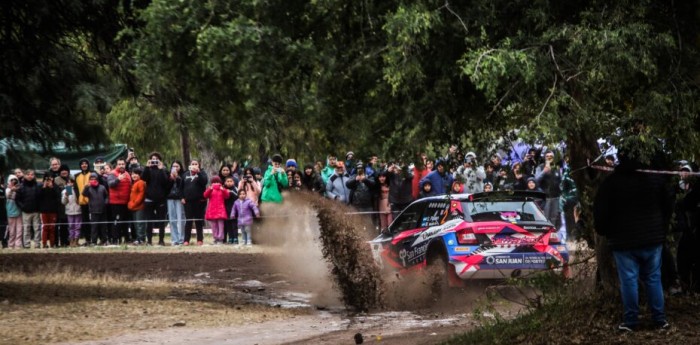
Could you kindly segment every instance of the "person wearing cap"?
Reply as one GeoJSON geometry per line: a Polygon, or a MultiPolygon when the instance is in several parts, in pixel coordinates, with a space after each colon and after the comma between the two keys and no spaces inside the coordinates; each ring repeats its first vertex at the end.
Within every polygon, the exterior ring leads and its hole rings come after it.
{"type": "Polygon", "coordinates": [[[486,173],[483,167],[476,163],[476,155],[472,152],[468,152],[465,157],[463,165],[458,168],[453,175],[453,179],[461,179],[465,184],[465,192],[473,194],[483,192],[484,182],[486,179],[486,173]]]}
{"type": "Polygon", "coordinates": [[[88,198],[83,195],[83,192],[88,184],[90,175],[92,171],[89,168],[89,161],[85,158],[81,158],[79,164],[80,172],[75,175],[75,184],[78,191],[79,198],[78,202],[81,207],[82,222],[81,225],[81,235],[85,240],[85,245],[90,244],[90,227],[88,198]]]}
{"type": "Polygon", "coordinates": [[[346,185],[346,184],[350,178],[345,169],[345,164],[342,162],[337,162],[335,166],[335,173],[330,177],[326,186],[326,197],[330,199],[339,201],[347,205],[350,201],[350,194],[351,190],[346,185]]]}
{"type": "Polygon", "coordinates": [[[360,160],[355,167],[356,174],[349,177],[349,180],[346,181],[346,187],[351,190],[350,197],[350,205],[354,206],[359,212],[369,212],[373,211],[373,191],[375,187],[375,181],[373,177],[366,174],[365,167],[363,163],[360,160]]]}
{"type": "Polygon", "coordinates": [[[453,177],[447,170],[447,165],[445,161],[440,159],[435,165],[435,170],[429,173],[426,177],[422,179],[420,183],[420,187],[422,188],[422,184],[427,181],[431,181],[432,187],[431,196],[437,195],[441,195],[450,193],[450,189],[454,181],[453,177]]]}
{"type": "Polygon", "coordinates": [[[283,198],[281,193],[283,189],[287,188],[289,182],[286,174],[281,165],[283,161],[281,155],[275,154],[272,158],[272,164],[268,166],[268,168],[264,175],[262,185],[261,203],[269,202],[278,204],[283,202],[283,198]]]}
{"type": "Polygon", "coordinates": [[[88,203],[89,211],[89,220],[91,224],[91,228],[90,245],[97,245],[98,237],[101,242],[100,243],[105,245],[108,244],[105,223],[107,220],[105,216],[107,207],[108,197],[107,189],[99,182],[99,177],[97,173],[91,172],[89,179],[89,185],[85,187],[82,193],[89,201],[88,203]]]}

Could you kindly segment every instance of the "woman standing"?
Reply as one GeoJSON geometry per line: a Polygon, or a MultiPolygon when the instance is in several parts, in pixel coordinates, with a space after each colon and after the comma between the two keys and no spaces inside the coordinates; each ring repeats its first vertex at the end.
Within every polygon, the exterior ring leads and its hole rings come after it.
{"type": "Polygon", "coordinates": [[[184,185],[182,165],[179,161],[174,161],[171,165],[169,178],[172,184],[172,186],[167,197],[167,202],[168,218],[170,226],[171,240],[172,246],[183,245],[183,234],[185,225],[184,196],[184,185]]]}
{"type": "Polygon", "coordinates": [[[208,180],[207,174],[201,170],[198,160],[191,160],[189,170],[185,173],[183,186],[184,206],[186,219],[184,238],[184,245],[186,246],[190,244],[192,226],[194,221],[197,233],[197,245],[203,245],[203,231],[204,217],[206,206],[206,201],[204,198],[204,193],[208,180]]]}
{"type": "Polygon", "coordinates": [[[384,229],[388,227],[391,223],[393,219],[389,202],[389,198],[390,186],[388,178],[388,172],[385,170],[380,173],[378,177],[379,194],[378,203],[378,207],[380,223],[380,229],[384,229]]]}
{"type": "Polygon", "coordinates": [[[245,190],[248,198],[257,206],[259,200],[259,196],[261,192],[261,187],[260,182],[255,179],[254,174],[254,169],[247,166],[244,170],[242,178],[238,185],[238,191],[245,190]]]}

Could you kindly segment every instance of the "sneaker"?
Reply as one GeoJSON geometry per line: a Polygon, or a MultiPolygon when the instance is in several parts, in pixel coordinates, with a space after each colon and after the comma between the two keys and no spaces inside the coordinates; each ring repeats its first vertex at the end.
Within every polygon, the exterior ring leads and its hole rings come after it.
{"type": "Polygon", "coordinates": [[[628,332],[630,333],[635,332],[637,327],[635,326],[628,325],[624,323],[622,323],[617,326],[617,330],[621,332],[628,333],[628,332]]]}
{"type": "Polygon", "coordinates": [[[204,245],[203,244],[203,241],[197,241],[197,245],[200,246],[204,245]]]}
{"type": "Polygon", "coordinates": [[[138,240],[137,240],[133,242],[133,245],[138,246],[142,245],[142,242],[138,240]]]}
{"type": "Polygon", "coordinates": [[[182,244],[185,246],[189,246],[191,244],[187,241],[186,241],[182,244]]]}
{"type": "Polygon", "coordinates": [[[158,244],[158,246],[165,246],[165,245],[164,241],[159,241],[158,244]]]}
{"type": "Polygon", "coordinates": [[[661,321],[663,322],[656,322],[655,325],[655,329],[662,331],[666,331],[670,329],[671,328],[670,324],[666,321],[661,321]]]}

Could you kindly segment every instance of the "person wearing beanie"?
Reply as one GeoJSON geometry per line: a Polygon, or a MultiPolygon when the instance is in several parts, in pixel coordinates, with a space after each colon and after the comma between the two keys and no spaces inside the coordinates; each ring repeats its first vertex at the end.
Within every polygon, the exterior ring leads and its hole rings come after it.
{"type": "Polygon", "coordinates": [[[81,225],[81,235],[85,240],[85,245],[90,244],[90,216],[88,202],[88,198],[83,195],[83,192],[88,184],[91,171],[89,168],[90,164],[88,159],[82,158],[79,163],[80,172],[75,175],[75,184],[78,191],[79,198],[78,202],[81,207],[82,222],[81,225]]]}
{"type": "Polygon", "coordinates": [[[289,170],[296,171],[298,167],[297,162],[293,159],[289,159],[286,161],[285,168],[287,170],[289,170]]]}
{"type": "Polygon", "coordinates": [[[349,174],[350,170],[351,169],[355,168],[356,162],[354,158],[354,152],[350,151],[346,153],[345,160],[345,166],[348,171],[347,171],[349,174]]]}
{"type": "Polygon", "coordinates": [[[287,175],[281,166],[282,162],[282,158],[279,154],[275,154],[272,159],[272,165],[269,166],[263,178],[262,187],[261,202],[263,203],[267,202],[278,203],[278,204],[283,202],[283,198],[281,194],[282,190],[288,186],[288,180],[287,175]]]}
{"type": "Polygon", "coordinates": [[[105,218],[108,199],[108,194],[107,190],[103,185],[99,183],[99,177],[97,173],[91,172],[89,179],[89,185],[84,188],[82,194],[84,196],[89,200],[89,222],[91,222],[91,228],[90,245],[97,245],[98,236],[102,244],[108,244],[105,224],[102,224],[108,220],[105,218]]]}

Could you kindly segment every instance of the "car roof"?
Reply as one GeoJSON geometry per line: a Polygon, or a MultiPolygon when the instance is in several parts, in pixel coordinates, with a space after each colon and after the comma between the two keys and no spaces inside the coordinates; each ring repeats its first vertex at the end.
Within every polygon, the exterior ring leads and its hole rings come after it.
{"type": "Polygon", "coordinates": [[[517,191],[497,191],[495,192],[471,193],[447,194],[428,197],[416,201],[413,203],[422,203],[424,202],[453,200],[464,201],[486,200],[495,201],[523,201],[541,199],[545,199],[547,195],[541,192],[517,191]]]}

